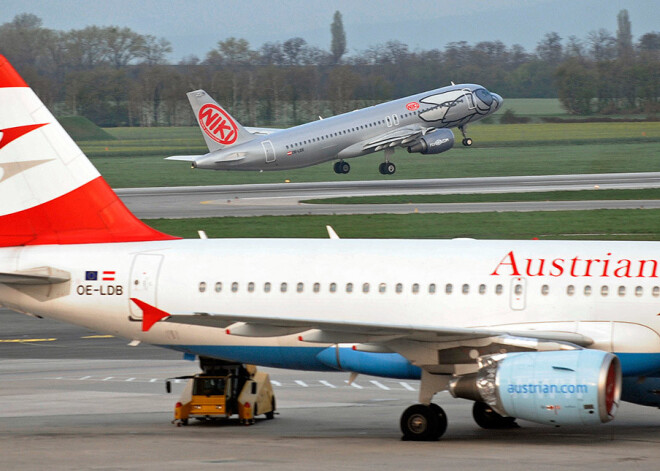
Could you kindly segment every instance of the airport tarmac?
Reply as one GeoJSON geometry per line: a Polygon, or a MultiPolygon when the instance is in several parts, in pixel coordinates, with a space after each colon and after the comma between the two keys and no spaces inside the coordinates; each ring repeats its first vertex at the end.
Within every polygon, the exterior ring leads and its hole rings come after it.
{"type": "Polygon", "coordinates": [[[127,347],[126,340],[101,335],[77,327],[0,310],[0,470],[52,470],[79,469],[112,470],[250,469],[425,469],[508,470],[522,467],[541,470],[572,469],[656,469],[660,454],[660,410],[623,403],[615,421],[598,427],[568,427],[554,428],[521,421],[522,428],[508,431],[488,431],[478,428],[471,419],[471,403],[441,393],[435,398],[450,418],[447,433],[438,443],[401,442],[398,421],[403,409],[416,401],[418,382],[360,376],[349,386],[347,373],[320,373],[268,369],[275,389],[279,413],[274,420],[259,420],[255,426],[241,426],[235,421],[177,427],[171,424],[173,406],[183,385],[176,383],[173,395],[165,394],[164,379],[196,371],[196,364],[182,360],[179,354],[150,346],[127,347]]]}
{"type": "Polygon", "coordinates": [[[526,211],[660,208],[660,200],[608,201],[554,201],[483,203],[370,204],[308,204],[301,201],[312,199],[357,196],[366,196],[430,194],[492,193],[567,190],[622,189],[660,188],[660,172],[640,173],[526,176],[404,180],[393,180],[233,185],[117,189],[117,193],[127,206],[140,218],[182,218],[311,214],[325,215],[334,214],[361,214],[390,213],[394,214],[508,211],[526,211]]]}

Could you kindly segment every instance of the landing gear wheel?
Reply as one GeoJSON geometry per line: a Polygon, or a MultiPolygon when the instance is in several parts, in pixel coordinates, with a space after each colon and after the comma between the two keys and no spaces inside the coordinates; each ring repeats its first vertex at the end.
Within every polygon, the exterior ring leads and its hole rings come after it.
{"type": "Polygon", "coordinates": [[[429,405],[418,404],[412,406],[405,410],[400,419],[400,427],[403,434],[402,440],[419,441],[435,441],[446,431],[447,423],[446,416],[441,408],[435,404],[429,405]]]}
{"type": "Polygon", "coordinates": [[[462,144],[465,146],[471,146],[473,142],[471,138],[465,138],[462,140],[462,144]]]}
{"type": "Polygon", "coordinates": [[[334,169],[335,173],[341,174],[345,174],[349,173],[350,169],[350,165],[346,162],[342,161],[339,161],[334,164],[334,169]]]}
{"type": "Polygon", "coordinates": [[[384,175],[390,175],[394,174],[396,170],[396,165],[391,162],[384,162],[379,165],[379,172],[384,175]]]}
{"type": "Polygon", "coordinates": [[[276,407],[275,399],[273,396],[271,403],[272,408],[271,411],[266,413],[265,415],[266,419],[271,420],[274,418],[275,409],[276,407]]]}
{"type": "Polygon", "coordinates": [[[519,426],[516,422],[516,418],[512,417],[505,417],[497,413],[492,407],[485,403],[481,402],[474,402],[472,414],[475,421],[479,426],[485,429],[506,429],[519,428],[519,426]]]}

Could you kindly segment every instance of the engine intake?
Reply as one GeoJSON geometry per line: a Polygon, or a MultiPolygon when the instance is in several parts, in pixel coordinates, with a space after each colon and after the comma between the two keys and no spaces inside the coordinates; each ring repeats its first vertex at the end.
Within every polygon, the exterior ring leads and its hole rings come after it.
{"type": "Polygon", "coordinates": [[[437,154],[449,150],[453,147],[454,141],[454,137],[453,132],[449,129],[438,129],[423,136],[409,147],[408,148],[408,153],[437,154]]]}
{"type": "Polygon", "coordinates": [[[483,357],[481,368],[477,373],[456,378],[451,381],[449,389],[453,396],[487,403],[501,415],[552,425],[593,424],[608,422],[615,417],[621,394],[621,368],[618,358],[613,354],[597,350],[573,350],[573,351],[527,352],[483,357]]]}

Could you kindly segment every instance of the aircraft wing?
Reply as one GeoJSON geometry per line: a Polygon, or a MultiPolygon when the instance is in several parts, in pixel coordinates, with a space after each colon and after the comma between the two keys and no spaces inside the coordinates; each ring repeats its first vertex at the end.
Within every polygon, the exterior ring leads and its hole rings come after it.
{"type": "MultiPolygon", "coordinates": [[[[565,343],[583,347],[593,344],[593,340],[583,335],[572,332],[522,330],[509,331],[505,329],[483,328],[442,327],[413,323],[399,324],[336,320],[312,317],[301,318],[209,313],[192,313],[170,314],[132,297],[133,302],[143,310],[143,330],[148,330],[157,322],[165,322],[221,328],[231,335],[250,337],[269,337],[298,334],[299,340],[307,342],[328,343],[365,343],[387,345],[392,343],[443,344],[490,338],[515,338],[520,340],[518,344],[528,339],[529,349],[536,350],[535,343],[565,343]]],[[[549,349],[557,349],[556,345],[549,349]]]]}
{"type": "Polygon", "coordinates": [[[417,125],[408,125],[382,134],[365,142],[362,149],[367,150],[379,151],[389,147],[402,146],[410,143],[414,141],[418,138],[436,129],[432,127],[424,127],[417,125]]]}

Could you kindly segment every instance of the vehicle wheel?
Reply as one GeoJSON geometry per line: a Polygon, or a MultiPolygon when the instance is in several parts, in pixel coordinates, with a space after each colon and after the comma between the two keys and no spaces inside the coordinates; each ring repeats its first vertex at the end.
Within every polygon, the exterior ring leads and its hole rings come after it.
{"type": "Polygon", "coordinates": [[[379,172],[384,175],[386,174],[386,170],[385,165],[387,165],[383,162],[384,163],[379,164],[379,172]]]}
{"type": "Polygon", "coordinates": [[[265,413],[266,419],[271,420],[274,418],[275,406],[275,399],[273,396],[272,401],[272,408],[270,412],[265,413]]]}
{"type": "MultiPolygon", "coordinates": [[[[435,408],[421,404],[417,404],[412,406],[405,410],[400,419],[400,427],[403,434],[402,440],[421,441],[430,441],[437,440],[444,431],[440,425],[440,418],[435,408]]],[[[444,425],[446,429],[446,418],[444,425]]]]}
{"type": "Polygon", "coordinates": [[[479,426],[485,429],[502,429],[519,428],[519,426],[516,422],[516,418],[512,417],[505,417],[497,413],[492,407],[485,403],[481,402],[474,402],[472,414],[475,421],[479,426]]]}
{"type": "Polygon", "coordinates": [[[473,144],[473,140],[470,138],[464,138],[462,142],[463,145],[468,147],[472,145],[473,144]]]}
{"type": "Polygon", "coordinates": [[[387,162],[389,163],[386,163],[384,167],[385,167],[386,173],[387,175],[391,175],[395,173],[396,169],[396,165],[391,162],[387,162]]]}
{"type": "Polygon", "coordinates": [[[340,167],[339,169],[340,162],[338,161],[339,162],[335,162],[333,168],[335,173],[340,174],[341,172],[340,167]]]}
{"type": "Polygon", "coordinates": [[[183,419],[180,421],[181,425],[186,426],[187,426],[189,422],[188,419],[183,419]]]}
{"type": "Polygon", "coordinates": [[[346,162],[341,161],[339,164],[340,173],[345,174],[349,173],[350,169],[350,165],[346,162]]]}

